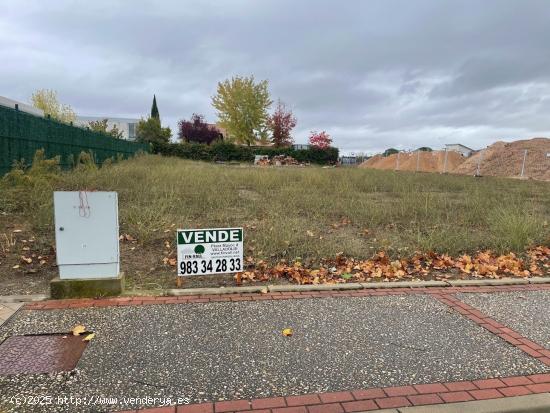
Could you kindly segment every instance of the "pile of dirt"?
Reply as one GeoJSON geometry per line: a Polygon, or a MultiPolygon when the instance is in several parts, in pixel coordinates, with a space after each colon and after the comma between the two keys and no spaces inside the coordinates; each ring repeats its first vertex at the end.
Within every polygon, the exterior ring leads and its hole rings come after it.
{"type": "Polygon", "coordinates": [[[428,172],[450,172],[456,169],[459,165],[463,163],[465,159],[460,153],[453,151],[419,151],[415,152],[403,152],[385,157],[381,155],[377,155],[363,162],[360,167],[365,168],[391,170],[413,171],[428,172]]]}
{"type": "Polygon", "coordinates": [[[550,139],[546,138],[535,138],[527,140],[520,140],[508,143],[499,141],[476,153],[452,170],[453,173],[468,175],[477,175],[479,166],[479,175],[486,176],[518,177],[522,177],[522,166],[525,157],[525,164],[523,172],[523,177],[541,180],[550,180],[550,159],[547,155],[550,151],[550,139]]]}

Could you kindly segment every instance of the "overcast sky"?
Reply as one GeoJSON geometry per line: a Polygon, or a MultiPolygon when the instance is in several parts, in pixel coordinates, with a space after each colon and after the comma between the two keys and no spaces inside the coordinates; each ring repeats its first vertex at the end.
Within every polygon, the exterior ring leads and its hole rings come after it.
{"type": "Polygon", "coordinates": [[[93,1],[48,1],[2,0],[0,7],[0,95],[26,102],[36,88],[57,89],[61,101],[71,105],[79,115],[101,115],[117,117],[140,117],[148,114],[154,92],[157,98],[162,121],[176,132],[177,121],[195,112],[204,114],[209,122],[217,121],[210,101],[218,82],[234,75],[253,75],[258,79],[268,79],[273,100],[279,98],[292,108],[298,120],[294,141],[304,144],[311,130],[326,130],[343,152],[363,151],[373,153],[391,146],[407,150],[422,146],[440,148],[446,143],[462,143],[477,149],[496,141],[550,135],[550,1],[508,0],[445,1],[301,0],[93,1]]]}

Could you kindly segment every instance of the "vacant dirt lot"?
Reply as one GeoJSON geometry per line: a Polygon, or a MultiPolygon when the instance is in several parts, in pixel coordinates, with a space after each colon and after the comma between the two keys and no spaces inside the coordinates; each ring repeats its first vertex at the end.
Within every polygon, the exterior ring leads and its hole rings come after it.
{"type": "MultiPolygon", "coordinates": [[[[156,156],[145,156],[98,169],[90,167],[60,174],[45,168],[15,177],[4,178],[0,187],[0,294],[44,291],[50,278],[56,274],[53,232],[52,191],[56,189],[71,190],[111,190],[119,192],[120,232],[125,236],[121,243],[122,270],[127,274],[130,287],[139,289],[174,287],[176,271],[167,258],[174,257],[175,228],[241,226],[245,228],[245,253],[254,259],[273,263],[283,260],[293,261],[297,259],[305,265],[315,266],[323,258],[341,253],[354,258],[369,258],[378,251],[385,251],[392,259],[411,256],[417,250],[454,254],[471,253],[482,249],[523,252],[531,244],[549,244],[550,184],[542,182],[386,171],[352,168],[269,168],[217,165],[156,156]]],[[[230,284],[235,283],[229,275],[187,280],[187,286],[230,284]]]]}
{"type": "Polygon", "coordinates": [[[361,164],[360,168],[366,168],[386,170],[392,170],[420,172],[436,172],[440,173],[447,172],[451,172],[465,161],[465,158],[457,152],[453,151],[420,151],[415,152],[402,152],[398,154],[393,154],[386,157],[381,155],[377,155],[367,160],[361,164]]]}

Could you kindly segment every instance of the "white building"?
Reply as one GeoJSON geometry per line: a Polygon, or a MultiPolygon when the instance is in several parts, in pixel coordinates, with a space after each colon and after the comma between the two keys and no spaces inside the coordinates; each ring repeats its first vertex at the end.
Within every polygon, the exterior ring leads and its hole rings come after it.
{"type": "Polygon", "coordinates": [[[89,122],[94,121],[99,121],[107,119],[107,131],[111,130],[115,125],[118,130],[122,132],[124,139],[129,140],[136,140],[136,131],[137,125],[140,119],[132,118],[122,118],[94,116],[77,116],[75,123],[76,125],[84,127],[88,126],[89,122]]]}
{"type": "Polygon", "coordinates": [[[469,157],[473,152],[476,152],[474,150],[461,144],[455,143],[457,144],[446,144],[444,148],[448,151],[454,151],[459,153],[463,156],[465,157],[469,157]]]}
{"type": "Polygon", "coordinates": [[[2,96],[0,96],[0,105],[11,108],[15,109],[16,108],[21,111],[27,113],[37,116],[44,117],[43,111],[27,104],[16,101],[2,96]]]}
{"type": "MultiPolygon", "coordinates": [[[[115,124],[122,133],[124,139],[131,140],[135,140],[136,136],[136,131],[137,125],[140,119],[130,118],[119,118],[95,116],[77,116],[77,117],[74,123],[76,126],[87,127],[90,121],[99,121],[107,119],[107,130],[111,130],[115,124]]],[[[22,112],[31,114],[35,116],[44,117],[44,113],[43,111],[32,106],[6,97],[0,96],[0,105],[3,106],[15,109],[16,108],[22,112]]]]}

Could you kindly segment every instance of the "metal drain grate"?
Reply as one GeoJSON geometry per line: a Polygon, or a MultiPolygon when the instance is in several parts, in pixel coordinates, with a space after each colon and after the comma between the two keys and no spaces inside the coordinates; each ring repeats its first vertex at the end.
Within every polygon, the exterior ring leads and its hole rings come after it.
{"type": "Polygon", "coordinates": [[[0,346],[0,375],[43,373],[59,372],[71,370],[75,367],[81,356],[88,342],[82,342],[83,337],[70,335],[57,334],[41,335],[13,336],[6,339],[0,346]]]}

